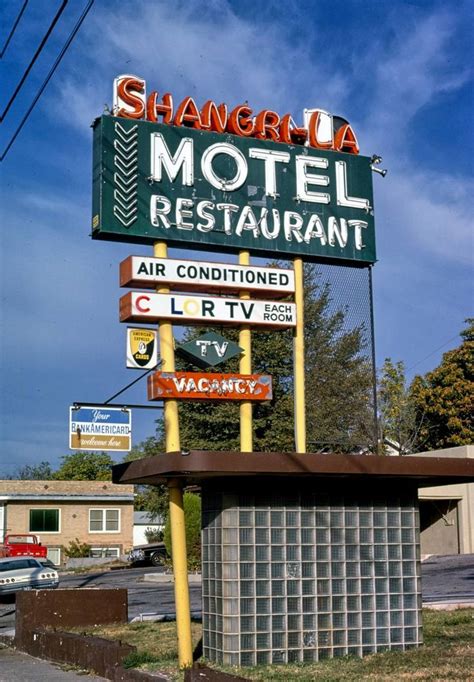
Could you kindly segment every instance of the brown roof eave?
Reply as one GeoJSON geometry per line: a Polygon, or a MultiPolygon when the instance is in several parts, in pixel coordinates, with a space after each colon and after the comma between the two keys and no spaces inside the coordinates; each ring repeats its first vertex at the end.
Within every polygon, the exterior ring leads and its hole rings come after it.
{"type": "Polygon", "coordinates": [[[318,478],[336,477],[364,479],[382,479],[387,480],[402,479],[406,482],[412,481],[417,487],[474,482],[474,460],[466,458],[416,457],[396,457],[365,455],[261,452],[244,453],[233,451],[209,451],[196,450],[166,453],[113,466],[113,483],[131,484],[159,484],[173,478],[181,478],[185,484],[200,482],[208,479],[234,477],[269,477],[290,476],[318,478]]]}

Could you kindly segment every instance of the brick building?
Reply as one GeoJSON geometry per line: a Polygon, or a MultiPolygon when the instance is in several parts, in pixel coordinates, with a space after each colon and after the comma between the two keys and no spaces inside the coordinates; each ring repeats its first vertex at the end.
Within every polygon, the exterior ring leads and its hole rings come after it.
{"type": "Polygon", "coordinates": [[[118,557],[133,546],[133,517],[134,489],[133,485],[115,485],[106,481],[52,481],[0,480],[0,542],[9,533],[33,533],[40,537],[41,542],[48,547],[48,556],[57,565],[65,562],[64,548],[76,538],[90,545],[92,556],[118,557]]]}

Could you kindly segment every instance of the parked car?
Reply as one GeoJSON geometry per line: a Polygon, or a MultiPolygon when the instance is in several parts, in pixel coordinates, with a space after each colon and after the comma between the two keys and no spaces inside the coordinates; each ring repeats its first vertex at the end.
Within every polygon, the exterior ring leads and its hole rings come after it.
{"type": "Polygon", "coordinates": [[[47,547],[42,545],[37,536],[33,534],[8,534],[0,545],[0,557],[30,556],[46,558],[47,556],[47,547]]]}
{"type": "Polygon", "coordinates": [[[166,549],[164,543],[161,542],[157,543],[153,543],[135,546],[129,553],[127,557],[128,561],[132,564],[143,563],[150,563],[154,566],[160,566],[167,555],[166,549]]]}
{"type": "Polygon", "coordinates": [[[29,557],[0,558],[0,596],[11,594],[22,590],[43,589],[54,589],[58,587],[59,579],[57,571],[53,568],[37,559],[29,557]]]}
{"type": "Polygon", "coordinates": [[[38,560],[42,565],[43,567],[52,569],[58,571],[58,566],[51,561],[50,559],[46,558],[41,558],[42,557],[38,558],[38,560]]]}

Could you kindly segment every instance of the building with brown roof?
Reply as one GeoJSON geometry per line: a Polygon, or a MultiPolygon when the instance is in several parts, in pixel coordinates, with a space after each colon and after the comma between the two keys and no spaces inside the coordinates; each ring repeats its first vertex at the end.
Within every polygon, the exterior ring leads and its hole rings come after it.
{"type": "Polygon", "coordinates": [[[104,481],[0,480],[0,542],[9,533],[33,533],[39,537],[41,542],[48,547],[48,557],[57,565],[64,563],[66,557],[64,551],[71,541],[78,540],[91,546],[91,556],[117,558],[133,546],[133,519],[134,485],[118,485],[104,481]]]}

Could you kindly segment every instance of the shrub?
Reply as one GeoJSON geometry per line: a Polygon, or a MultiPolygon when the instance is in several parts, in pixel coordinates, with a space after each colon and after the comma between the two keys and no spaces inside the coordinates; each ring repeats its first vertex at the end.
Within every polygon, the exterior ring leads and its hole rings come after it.
{"type": "Polygon", "coordinates": [[[76,539],[71,541],[67,547],[64,547],[64,551],[65,555],[69,558],[85,558],[90,556],[91,548],[89,544],[81,542],[78,538],[74,538],[76,539]]]}
{"type": "Polygon", "coordinates": [[[148,528],[146,528],[144,532],[147,542],[150,543],[161,542],[163,539],[163,531],[158,529],[148,528]]]}

